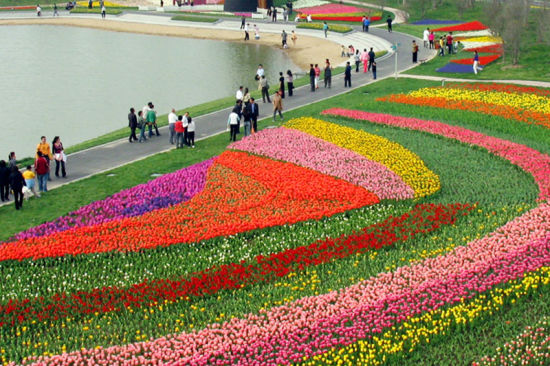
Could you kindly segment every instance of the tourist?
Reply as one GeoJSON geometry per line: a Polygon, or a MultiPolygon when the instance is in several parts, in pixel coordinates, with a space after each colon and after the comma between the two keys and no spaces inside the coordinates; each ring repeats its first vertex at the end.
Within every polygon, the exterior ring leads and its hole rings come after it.
{"type": "Polygon", "coordinates": [[[429,41],[429,49],[434,49],[434,45],[435,35],[433,31],[431,31],[428,37],[429,41]]]}
{"type": "MultiPolygon", "coordinates": [[[[51,151],[50,145],[46,142],[46,138],[45,136],[41,136],[41,140],[39,144],[37,146],[36,150],[41,152],[46,160],[48,164],[48,167],[50,166],[50,163],[53,158],[51,151]]],[[[47,178],[47,180],[51,180],[50,176],[48,174],[47,178]]],[[[38,154],[37,153],[36,158],[38,158],[38,154]]],[[[49,169],[48,169],[48,173],[50,172],[49,171],[49,169]]]]}
{"type": "Polygon", "coordinates": [[[393,20],[389,14],[387,18],[387,20],[386,18],[388,32],[392,32],[392,22],[393,20]]]}
{"type": "Polygon", "coordinates": [[[185,145],[189,146],[188,131],[189,120],[190,116],[189,117],[189,112],[185,112],[182,121],[182,126],[184,130],[184,132],[183,141],[185,145]]]}
{"type": "Polygon", "coordinates": [[[346,64],[345,73],[344,72],[345,87],[351,87],[351,68],[349,60],[346,64]]]}
{"type": "Polygon", "coordinates": [[[293,82],[293,78],[294,78],[292,73],[291,70],[287,70],[287,80],[288,94],[289,96],[293,96],[293,91],[294,87],[293,82]]]}
{"type": "Polygon", "coordinates": [[[284,49],[288,48],[287,41],[287,32],[286,34],[285,30],[282,30],[281,36],[282,42],[282,46],[284,49]]]}
{"type": "Polygon", "coordinates": [[[138,112],[137,126],[140,130],[140,134],[139,141],[140,143],[146,141],[145,133],[147,125],[147,123],[143,116],[143,112],[141,111],[138,112]]]}
{"type": "Polygon", "coordinates": [[[239,100],[242,101],[243,99],[244,94],[243,91],[243,86],[239,86],[239,88],[236,92],[235,98],[237,99],[235,100],[239,100]]]}
{"type": "Polygon", "coordinates": [[[273,120],[275,123],[275,117],[278,112],[281,119],[281,121],[283,121],[282,108],[283,110],[282,100],[280,91],[278,91],[275,95],[273,99],[273,120]]]}
{"type": "Polygon", "coordinates": [[[369,58],[368,72],[369,70],[370,72],[372,64],[375,60],[376,55],[372,47],[371,47],[368,54],[369,58]]]}
{"type": "Polygon", "coordinates": [[[39,190],[41,192],[47,192],[47,184],[49,173],[49,165],[48,161],[44,156],[44,155],[41,151],[37,151],[37,158],[34,165],[38,180],[39,190]]]}
{"type": "Polygon", "coordinates": [[[173,145],[175,142],[176,135],[175,128],[175,124],[177,120],[177,116],[173,107],[171,111],[168,115],[169,138],[169,143],[173,145]]]}
{"type": "Polygon", "coordinates": [[[245,29],[246,17],[243,15],[242,14],[241,20],[241,24],[240,29],[242,29],[240,30],[245,29]]]}
{"type": "Polygon", "coordinates": [[[18,210],[22,208],[23,200],[23,187],[26,183],[21,173],[17,167],[11,167],[11,173],[9,179],[10,187],[14,195],[15,209],[18,210]]]}
{"type": "Polygon", "coordinates": [[[370,21],[369,17],[365,17],[363,23],[363,31],[365,32],[369,32],[370,21]]]}
{"type": "Polygon", "coordinates": [[[187,114],[188,125],[187,128],[187,141],[189,142],[186,144],[192,148],[195,148],[194,139],[195,141],[195,123],[191,117],[187,114]]]}
{"type": "Polygon", "coordinates": [[[0,160],[0,198],[2,202],[7,201],[9,201],[9,177],[11,173],[9,168],[7,166],[6,161],[2,160],[0,160]]]}
{"type": "Polygon", "coordinates": [[[244,28],[244,34],[245,32],[244,41],[248,41],[249,39],[249,23],[247,23],[244,28]]]}
{"type": "Polygon", "coordinates": [[[240,133],[240,121],[242,117],[242,112],[243,108],[242,104],[242,100],[236,100],[236,103],[234,107],[233,108],[233,112],[237,113],[238,117],[239,115],[239,120],[237,126],[237,133],[240,133]]]}
{"type": "Polygon", "coordinates": [[[359,66],[361,62],[361,57],[359,49],[357,49],[355,54],[354,56],[355,64],[356,68],[355,69],[356,73],[359,72],[359,66]]]}
{"type": "Polygon", "coordinates": [[[347,57],[350,57],[354,55],[355,53],[355,47],[354,49],[353,45],[349,45],[348,48],[347,57]]]}
{"type": "Polygon", "coordinates": [[[17,166],[17,162],[15,152],[14,153],[13,151],[9,153],[8,158],[8,168],[11,170],[12,167],[17,166]]]}
{"type": "Polygon", "coordinates": [[[415,40],[413,40],[412,43],[412,61],[413,63],[417,63],[418,57],[418,53],[419,49],[418,45],[417,45],[415,40]]]}
{"type": "Polygon", "coordinates": [[[255,103],[255,99],[251,97],[250,102],[250,103],[247,107],[249,116],[251,121],[251,132],[253,133],[257,132],[257,120],[259,113],[259,106],[255,103]]]}
{"type": "Polygon", "coordinates": [[[312,21],[312,16],[311,14],[307,14],[306,21],[307,19],[307,23],[311,23],[312,21]]]}
{"type": "Polygon", "coordinates": [[[329,59],[326,59],[326,62],[324,70],[324,87],[327,88],[331,88],[332,66],[331,68],[331,65],[329,59]]]}
{"type": "Polygon", "coordinates": [[[323,29],[325,38],[327,38],[327,36],[329,28],[327,22],[326,24],[326,20],[323,24],[323,28],[321,29],[323,29]]]}
{"type": "Polygon", "coordinates": [[[25,184],[29,190],[33,193],[34,196],[39,198],[40,196],[39,192],[36,192],[36,186],[35,188],[36,182],[36,176],[32,169],[32,165],[28,165],[22,175],[25,181],[25,184]]]}
{"type": "Polygon", "coordinates": [[[361,55],[361,59],[363,63],[363,68],[365,74],[368,70],[368,66],[370,62],[370,57],[365,47],[361,55]]]}
{"type": "Polygon", "coordinates": [[[176,122],[175,123],[174,127],[176,135],[176,148],[178,149],[183,148],[184,142],[184,134],[185,130],[183,126],[183,115],[179,115],[176,122]]]}
{"type": "Polygon", "coordinates": [[[253,25],[255,36],[255,40],[259,40],[260,39],[260,35],[258,26],[255,24],[253,25]]]}
{"type": "Polygon", "coordinates": [[[341,45],[341,57],[348,57],[345,55],[347,55],[345,46],[343,45],[341,45]]]}
{"type": "Polygon", "coordinates": [[[228,127],[230,128],[230,141],[236,141],[236,137],[238,129],[239,120],[239,116],[236,112],[232,111],[229,115],[227,123],[228,123],[228,127]]]}
{"type": "Polygon", "coordinates": [[[56,169],[55,174],[58,179],[59,177],[59,169],[61,165],[62,177],[65,178],[66,174],[65,163],[67,158],[64,152],[63,146],[59,136],[55,136],[52,142],[52,149],[53,155],[55,159],[56,165],[56,169]]]}
{"type": "Polygon", "coordinates": [[[284,77],[283,72],[280,72],[279,75],[279,90],[282,98],[284,99],[285,95],[285,81],[284,77]]]}
{"type": "Polygon", "coordinates": [[[91,9],[93,8],[93,0],[89,0],[88,3],[88,8],[91,9]]]}
{"type": "Polygon", "coordinates": [[[249,107],[250,105],[243,107],[243,112],[242,114],[244,122],[243,124],[244,128],[244,137],[250,136],[251,132],[251,111],[249,107]]]}
{"type": "Polygon", "coordinates": [[[473,62],[473,69],[475,74],[477,75],[478,71],[481,71],[482,69],[482,68],[479,63],[479,55],[477,50],[474,51],[473,62]]]}
{"type": "Polygon", "coordinates": [[[441,36],[439,40],[439,56],[444,56],[445,43],[445,39],[444,36],[441,36]]]}
{"type": "Polygon", "coordinates": [[[128,115],[128,127],[130,128],[131,132],[129,138],[129,142],[131,143],[138,140],[135,133],[138,124],[137,123],[137,117],[135,113],[135,109],[132,107],[131,109],[130,107],[130,112],[128,115]]]}
{"type": "Polygon", "coordinates": [[[259,64],[258,68],[256,73],[257,79],[258,80],[263,76],[265,75],[265,71],[262,65],[263,64],[259,64]]]}
{"type": "Polygon", "coordinates": [[[284,8],[283,11],[283,21],[286,23],[288,19],[288,12],[287,8],[284,8]]]}
{"type": "Polygon", "coordinates": [[[309,74],[310,80],[311,92],[315,92],[315,70],[313,64],[310,64],[310,69],[309,74]]]}
{"type": "Polygon", "coordinates": [[[361,20],[362,27],[362,31],[365,32],[365,24],[366,16],[364,15],[361,20]]]}
{"type": "Polygon", "coordinates": [[[245,106],[248,105],[249,102],[251,97],[248,87],[247,86],[244,90],[243,97],[243,99],[242,99],[245,106]]]}
{"type": "Polygon", "coordinates": [[[296,44],[297,36],[294,30],[292,30],[291,35],[291,39],[293,43],[293,48],[296,44]]]}
{"type": "Polygon", "coordinates": [[[55,4],[54,2],[53,13],[54,18],[55,16],[59,16],[57,4],[56,6],[56,2],[55,4]]]}
{"type": "Polygon", "coordinates": [[[321,71],[318,65],[319,64],[315,64],[314,70],[315,72],[315,82],[314,80],[315,85],[315,89],[318,89],[319,87],[319,80],[321,71]]]}
{"type": "Polygon", "coordinates": [[[269,95],[269,85],[266,78],[265,79],[265,75],[262,75],[260,80],[260,84],[262,95],[263,102],[266,103],[266,99],[267,97],[267,102],[271,102],[269,95]]]}
{"type": "Polygon", "coordinates": [[[154,106],[151,102],[149,105],[149,109],[147,113],[147,119],[146,117],[149,127],[149,137],[152,137],[152,127],[154,127],[157,136],[161,136],[158,130],[157,121],[156,111],[154,110],[154,106]]]}
{"type": "Polygon", "coordinates": [[[429,42],[430,32],[429,28],[426,28],[423,32],[423,40],[424,48],[428,48],[429,46],[429,42]]]}
{"type": "Polygon", "coordinates": [[[446,44],[448,49],[448,53],[449,55],[453,54],[453,39],[452,32],[449,32],[447,36],[446,37],[446,44]]]}
{"type": "Polygon", "coordinates": [[[276,22],[277,20],[277,11],[276,7],[273,7],[272,16],[272,22],[276,22]]]}
{"type": "Polygon", "coordinates": [[[36,8],[37,16],[39,17],[41,16],[41,12],[42,10],[39,4],[37,4],[36,8]]]}
{"type": "Polygon", "coordinates": [[[373,79],[375,80],[377,79],[376,68],[376,62],[373,62],[372,65],[371,69],[373,74],[373,79]]]}
{"type": "Polygon", "coordinates": [[[101,8],[101,16],[104,20],[106,16],[106,8],[104,4],[101,8]]]}

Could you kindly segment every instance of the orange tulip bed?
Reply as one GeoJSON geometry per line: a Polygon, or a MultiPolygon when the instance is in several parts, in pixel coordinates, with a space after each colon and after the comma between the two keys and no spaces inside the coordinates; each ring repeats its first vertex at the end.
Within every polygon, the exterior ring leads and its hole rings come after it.
{"type": "Polygon", "coordinates": [[[536,149],[524,138],[517,141],[502,133],[512,128],[528,137],[530,127],[547,131],[549,90],[512,85],[463,83],[405,91],[366,102],[364,94],[346,94],[346,108],[337,100],[317,115],[293,118],[278,127],[262,130],[229,145],[220,155],[123,191],[15,235],[0,245],[0,363],[4,365],[152,365],[169,364],[202,365],[453,364],[457,347],[465,348],[460,360],[473,365],[496,365],[502,360],[548,364],[546,318],[542,318],[550,298],[550,157],[544,148],[546,132],[535,134],[536,149]],[[492,130],[480,132],[459,124],[466,108],[491,121],[492,130]],[[412,104],[424,113],[441,113],[445,108],[457,111],[456,124],[409,116],[412,104]],[[530,344],[512,343],[514,347],[503,346],[514,339],[528,339],[530,344]],[[392,114],[371,112],[375,108],[393,110],[392,114]],[[537,325],[535,332],[524,326],[537,325]]]}

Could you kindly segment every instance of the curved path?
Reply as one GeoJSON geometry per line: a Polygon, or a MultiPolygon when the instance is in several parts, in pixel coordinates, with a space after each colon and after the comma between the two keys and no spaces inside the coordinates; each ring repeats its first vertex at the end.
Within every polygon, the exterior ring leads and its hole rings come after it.
{"type": "MultiPolygon", "coordinates": [[[[69,174],[67,179],[50,181],[47,188],[52,189],[142,159],[155,154],[173,149],[174,145],[168,143],[168,127],[160,128],[161,137],[155,137],[144,143],[128,143],[127,139],[119,140],[75,153],[69,156],[68,170],[69,174]]],[[[397,69],[398,74],[414,66],[411,61],[410,45],[414,37],[397,32],[389,33],[384,29],[372,28],[369,33],[356,31],[346,34],[329,33],[329,39],[341,44],[353,44],[362,48],[373,47],[390,51],[378,60],[378,79],[393,77],[397,69]],[[399,43],[404,50],[394,53],[391,49],[391,44],[399,43]]],[[[349,91],[349,88],[344,88],[343,74],[333,77],[332,89],[319,88],[316,92],[310,92],[309,85],[295,89],[295,95],[284,99],[284,112],[332,97],[349,91]]],[[[136,22],[152,24],[168,24],[176,26],[201,27],[214,27],[222,31],[226,29],[239,30],[240,20],[223,20],[212,25],[193,22],[177,22],[170,20],[169,16],[163,14],[141,13],[131,12],[117,17],[118,21],[136,22]]],[[[227,117],[231,108],[229,108],[194,118],[197,127],[196,136],[197,140],[225,132],[227,117]]],[[[282,29],[288,31],[294,29],[296,25],[289,23],[277,23],[263,22],[261,28],[263,32],[281,33],[282,29]]],[[[352,72],[352,84],[354,88],[373,82],[372,75],[352,72]]],[[[17,12],[0,15],[0,19],[35,18],[35,14],[17,12]]],[[[270,104],[263,104],[260,99],[259,103],[260,119],[272,116],[272,108],[270,104]]],[[[434,55],[433,51],[420,47],[419,59],[427,59],[434,55]]],[[[300,34],[323,38],[322,32],[310,30],[300,29],[300,34]]],[[[90,17],[90,15],[66,15],[70,17],[90,17]]],[[[193,150],[184,149],[181,153],[193,153],[193,150]]],[[[260,123],[264,128],[269,120],[260,123]]]]}

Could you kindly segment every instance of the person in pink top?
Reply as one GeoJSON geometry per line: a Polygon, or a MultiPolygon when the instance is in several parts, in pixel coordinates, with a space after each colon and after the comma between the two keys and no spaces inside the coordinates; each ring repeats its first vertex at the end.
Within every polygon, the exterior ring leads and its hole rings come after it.
{"type": "Polygon", "coordinates": [[[318,89],[319,87],[319,79],[321,71],[318,65],[319,64],[315,64],[314,70],[315,76],[314,82],[315,86],[315,89],[318,89]]]}
{"type": "Polygon", "coordinates": [[[434,48],[434,43],[435,35],[433,31],[431,31],[428,38],[429,40],[429,48],[432,49],[434,48]]]}
{"type": "Polygon", "coordinates": [[[364,68],[364,73],[368,72],[367,71],[368,65],[370,58],[368,53],[366,49],[366,47],[361,55],[361,60],[363,64],[364,68]]]}

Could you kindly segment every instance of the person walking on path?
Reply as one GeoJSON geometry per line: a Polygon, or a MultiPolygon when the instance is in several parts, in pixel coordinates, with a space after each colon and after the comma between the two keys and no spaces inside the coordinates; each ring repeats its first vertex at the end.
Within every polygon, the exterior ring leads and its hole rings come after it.
{"type": "Polygon", "coordinates": [[[264,103],[266,103],[266,98],[268,103],[272,103],[271,102],[269,94],[269,85],[266,78],[265,79],[265,75],[262,75],[260,80],[260,84],[262,93],[262,98],[264,103]]]}
{"type": "Polygon", "coordinates": [[[387,18],[387,20],[386,18],[388,32],[392,32],[392,24],[393,20],[389,14],[387,18]]]}
{"type": "Polygon", "coordinates": [[[376,68],[377,70],[376,62],[373,62],[372,65],[371,69],[373,74],[373,79],[376,80],[377,78],[377,73],[376,68]]]}
{"type": "Polygon", "coordinates": [[[47,192],[47,183],[49,172],[49,163],[45,158],[42,152],[38,151],[37,154],[38,156],[35,162],[35,171],[37,175],[39,188],[39,192],[47,192]]]}
{"type": "Polygon", "coordinates": [[[355,71],[356,73],[359,72],[359,66],[361,62],[361,57],[359,49],[357,49],[355,54],[354,56],[355,66],[355,71]]]}
{"type": "Polygon", "coordinates": [[[329,27],[326,21],[323,24],[323,29],[325,38],[327,38],[329,27]]]}
{"type": "Polygon", "coordinates": [[[169,136],[169,143],[173,145],[175,142],[176,137],[175,124],[178,120],[174,107],[168,115],[169,136]]]}
{"type": "MultiPolygon", "coordinates": [[[[49,168],[51,160],[53,160],[53,155],[52,157],[50,145],[46,142],[46,138],[45,136],[41,136],[41,141],[37,146],[36,150],[41,152],[46,160],[49,168]]],[[[47,180],[51,180],[51,179],[49,175],[49,170],[48,168],[48,173],[47,180]]],[[[37,153],[36,158],[38,158],[38,154],[37,153]]]]}
{"type": "Polygon", "coordinates": [[[61,165],[62,177],[65,178],[66,176],[66,171],[65,167],[66,157],[62,143],[59,137],[60,136],[55,136],[52,143],[52,149],[53,155],[55,159],[56,167],[55,174],[58,179],[59,177],[59,169],[61,165]]]}
{"type": "Polygon", "coordinates": [[[12,191],[13,191],[15,204],[15,209],[18,210],[22,208],[23,200],[23,188],[26,184],[24,179],[21,173],[17,167],[12,167],[11,172],[9,179],[10,186],[12,191]]]}
{"type": "Polygon", "coordinates": [[[318,65],[319,64],[315,64],[314,71],[315,69],[315,89],[318,89],[319,87],[319,83],[320,75],[321,71],[318,65]]]}
{"type": "Polygon", "coordinates": [[[369,54],[365,48],[362,54],[361,55],[361,60],[363,63],[363,68],[365,74],[368,70],[368,66],[370,62],[369,58],[370,60],[369,54]]]}
{"type": "Polygon", "coordinates": [[[276,22],[277,20],[277,8],[275,7],[273,7],[272,16],[272,22],[276,22]]]}
{"type": "Polygon", "coordinates": [[[449,32],[447,36],[446,37],[446,44],[448,49],[448,53],[449,55],[453,54],[453,39],[452,32],[449,32]]]}
{"type": "Polygon", "coordinates": [[[59,16],[57,4],[55,3],[54,2],[53,13],[54,18],[55,16],[59,16]]]}
{"type": "Polygon", "coordinates": [[[435,35],[433,31],[431,31],[428,38],[429,40],[429,49],[434,49],[435,46],[434,45],[435,35]]]}
{"type": "Polygon", "coordinates": [[[32,166],[28,165],[26,168],[25,172],[22,173],[23,177],[25,181],[25,184],[30,191],[31,189],[31,191],[35,197],[39,198],[40,197],[40,193],[36,191],[36,174],[32,171],[32,166]]]}
{"type": "Polygon", "coordinates": [[[152,130],[153,126],[155,128],[156,136],[160,136],[160,134],[158,130],[157,121],[156,111],[154,110],[154,106],[151,102],[149,105],[149,109],[147,113],[147,121],[149,125],[149,137],[152,137],[152,130]]]}
{"type": "Polygon", "coordinates": [[[260,39],[260,35],[258,26],[255,24],[254,23],[253,27],[255,35],[255,40],[259,40],[260,39]]]}
{"type": "Polygon", "coordinates": [[[423,40],[424,48],[428,48],[429,46],[429,42],[430,32],[429,28],[426,28],[423,32],[423,40]]]}
{"type": "Polygon", "coordinates": [[[139,141],[140,143],[145,141],[148,139],[145,137],[145,133],[147,124],[144,118],[143,117],[143,112],[141,111],[138,112],[137,123],[137,127],[140,128],[140,134],[139,141]]]}
{"type": "Polygon", "coordinates": [[[313,64],[310,64],[310,69],[309,73],[310,81],[311,92],[315,92],[315,70],[313,64]]]}
{"type": "Polygon", "coordinates": [[[475,74],[477,75],[478,71],[481,71],[482,69],[482,67],[480,67],[479,60],[479,55],[477,50],[474,51],[473,62],[473,69],[475,74]]]}
{"type": "Polygon", "coordinates": [[[345,82],[345,87],[350,87],[351,89],[351,66],[349,60],[346,64],[344,80],[345,82]]]}
{"type": "Polygon", "coordinates": [[[293,47],[296,46],[297,36],[294,30],[292,30],[291,34],[291,38],[293,45],[293,47]]]}
{"type": "Polygon", "coordinates": [[[417,45],[415,40],[413,40],[412,43],[412,61],[413,63],[417,63],[418,57],[418,53],[419,49],[418,45],[417,45]]]}
{"type": "Polygon", "coordinates": [[[101,16],[104,20],[106,16],[106,8],[104,4],[101,8],[101,16]]]}
{"type": "Polygon", "coordinates": [[[242,29],[240,30],[245,29],[246,17],[243,15],[241,18],[241,24],[240,29],[242,29]]]}
{"type": "Polygon", "coordinates": [[[174,127],[176,134],[176,149],[178,149],[183,148],[184,142],[184,133],[185,131],[183,127],[183,115],[179,115],[176,122],[174,127]]]}
{"type": "Polygon", "coordinates": [[[439,40],[439,52],[438,56],[444,56],[445,43],[445,39],[444,36],[441,36],[439,40]]]}
{"type": "Polygon", "coordinates": [[[368,65],[368,71],[372,70],[371,69],[372,64],[375,60],[376,55],[372,47],[371,47],[368,54],[369,58],[368,65]]]}
{"type": "Polygon", "coordinates": [[[245,38],[244,36],[244,41],[248,41],[250,39],[249,36],[249,24],[247,23],[244,28],[245,38]]]}
{"type": "Polygon", "coordinates": [[[137,117],[135,113],[135,109],[132,107],[131,109],[130,107],[130,112],[128,115],[128,127],[130,128],[131,132],[129,138],[129,142],[131,143],[138,140],[136,136],[137,121],[137,117]]]}
{"type": "Polygon", "coordinates": [[[9,177],[11,173],[10,169],[7,166],[6,161],[2,160],[0,160],[0,198],[2,202],[7,201],[9,201],[9,177]]]}
{"type": "Polygon", "coordinates": [[[293,88],[294,90],[293,78],[294,78],[292,73],[291,70],[287,70],[287,83],[288,93],[289,97],[293,96],[293,88]]]}
{"type": "Polygon", "coordinates": [[[273,99],[273,120],[275,123],[276,114],[278,113],[282,122],[284,119],[282,113],[283,108],[281,94],[278,90],[273,99]]]}
{"type": "Polygon", "coordinates": [[[41,16],[41,12],[42,10],[39,4],[37,4],[36,10],[38,18],[39,17],[41,16]]]}
{"type": "Polygon", "coordinates": [[[185,112],[182,121],[182,126],[184,130],[183,141],[184,144],[188,146],[189,146],[188,129],[189,121],[190,115],[189,117],[189,112],[185,112]]]}
{"type": "Polygon", "coordinates": [[[286,32],[284,31],[286,30],[282,30],[281,36],[282,42],[282,46],[284,49],[288,48],[287,41],[287,36],[288,36],[286,32]]]}
{"type": "Polygon", "coordinates": [[[283,72],[280,72],[279,75],[279,90],[282,98],[284,99],[285,95],[285,81],[284,77],[283,72]]]}
{"type": "Polygon", "coordinates": [[[239,120],[239,116],[236,112],[232,111],[229,115],[227,123],[228,123],[228,127],[230,128],[230,141],[236,141],[236,137],[238,129],[239,120]]]}
{"type": "Polygon", "coordinates": [[[332,68],[329,60],[327,58],[324,71],[324,86],[326,89],[328,85],[329,90],[331,88],[332,68]]]}
{"type": "Polygon", "coordinates": [[[258,131],[257,126],[257,121],[259,113],[259,106],[255,103],[255,99],[251,97],[250,102],[250,103],[247,107],[249,111],[249,114],[251,122],[251,132],[254,133],[258,131]]]}
{"type": "Polygon", "coordinates": [[[250,103],[244,107],[243,110],[242,117],[243,115],[244,137],[250,136],[251,132],[251,116],[250,103]]]}

